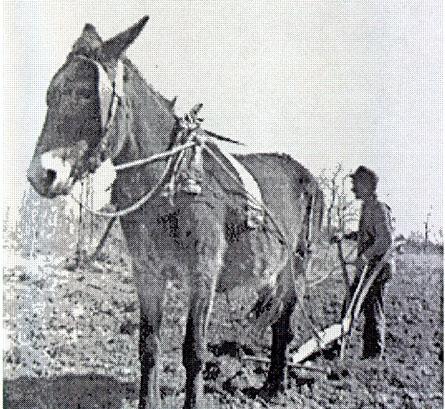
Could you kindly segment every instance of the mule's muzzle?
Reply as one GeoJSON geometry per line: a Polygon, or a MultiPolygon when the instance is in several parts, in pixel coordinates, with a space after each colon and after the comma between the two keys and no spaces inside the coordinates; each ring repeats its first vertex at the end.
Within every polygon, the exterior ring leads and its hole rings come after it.
{"type": "Polygon", "coordinates": [[[29,167],[27,175],[29,181],[36,191],[43,196],[50,198],[60,195],[67,195],[71,190],[75,182],[78,178],[78,173],[76,169],[83,162],[82,159],[89,148],[86,141],[82,140],[71,146],[55,148],[42,153],[36,152],[29,167]]]}
{"type": "Polygon", "coordinates": [[[27,175],[28,180],[36,191],[41,195],[45,197],[52,198],[58,195],[65,195],[69,193],[74,183],[74,180],[72,176],[72,166],[67,162],[57,157],[52,157],[51,151],[41,155],[36,155],[33,159],[28,170],[27,175]]]}

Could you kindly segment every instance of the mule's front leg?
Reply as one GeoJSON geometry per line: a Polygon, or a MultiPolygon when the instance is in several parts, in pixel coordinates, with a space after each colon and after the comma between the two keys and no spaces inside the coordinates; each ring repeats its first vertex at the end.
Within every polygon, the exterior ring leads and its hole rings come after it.
{"type": "Polygon", "coordinates": [[[165,289],[165,280],[150,277],[150,273],[146,271],[143,275],[137,274],[138,278],[138,290],[140,302],[140,332],[139,355],[141,366],[141,373],[140,392],[139,409],[161,409],[161,401],[159,385],[159,362],[161,351],[161,346],[159,334],[162,318],[162,313],[165,289]]]}
{"type": "Polygon", "coordinates": [[[186,333],[183,345],[183,363],[186,370],[185,400],[184,407],[185,409],[199,408],[203,406],[203,386],[202,371],[205,363],[206,349],[206,332],[208,324],[211,307],[213,293],[208,286],[206,295],[195,292],[191,297],[190,311],[187,320],[186,333]]]}
{"type": "Polygon", "coordinates": [[[186,333],[183,348],[183,363],[186,370],[186,376],[185,399],[184,408],[188,409],[203,408],[203,385],[202,372],[205,360],[207,345],[207,329],[211,312],[217,279],[221,266],[223,243],[217,236],[198,243],[197,242],[194,253],[189,255],[190,259],[189,261],[191,269],[190,276],[190,290],[189,310],[186,328],[186,333]]]}

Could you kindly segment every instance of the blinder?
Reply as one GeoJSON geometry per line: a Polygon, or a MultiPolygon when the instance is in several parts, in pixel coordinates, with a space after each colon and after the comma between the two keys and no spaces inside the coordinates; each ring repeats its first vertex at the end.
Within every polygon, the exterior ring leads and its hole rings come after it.
{"type": "Polygon", "coordinates": [[[96,66],[98,73],[98,83],[97,88],[100,106],[101,128],[101,135],[100,140],[93,153],[89,155],[87,169],[76,169],[75,175],[77,179],[81,179],[85,172],[93,172],[106,160],[110,157],[109,149],[110,139],[110,129],[116,115],[118,106],[120,105],[124,95],[124,66],[121,60],[117,61],[116,73],[113,82],[110,78],[104,67],[100,63],[93,59],[88,57],[79,55],[76,58],[88,61],[96,66]]]}

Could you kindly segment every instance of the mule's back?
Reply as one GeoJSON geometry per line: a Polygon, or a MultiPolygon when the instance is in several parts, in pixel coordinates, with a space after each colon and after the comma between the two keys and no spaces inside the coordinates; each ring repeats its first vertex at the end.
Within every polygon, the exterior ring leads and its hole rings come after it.
{"type": "Polygon", "coordinates": [[[294,250],[305,236],[308,229],[306,216],[308,208],[314,196],[315,180],[307,169],[287,155],[271,154],[234,155],[235,157],[251,174],[258,184],[265,205],[267,209],[264,224],[255,229],[249,228],[246,223],[245,208],[247,202],[239,185],[227,179],[219,180],[217,173],[222,173],[212,166],[213,175],[222,185],[225,181],[226,186],[222,186],[227,198],[223,201],[226,207],[225,220],[225,233],[228,246],[225,254],[222,273],[218,289],[223,290],[230,289],[238,285],[254,281],[257,286],[273,284],[287,263],[290,249],[294,250]]]}

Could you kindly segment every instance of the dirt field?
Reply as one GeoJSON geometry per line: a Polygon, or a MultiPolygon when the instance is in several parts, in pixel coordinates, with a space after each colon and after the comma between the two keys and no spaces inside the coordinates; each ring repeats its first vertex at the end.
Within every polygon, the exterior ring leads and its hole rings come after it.
{"type": "MultiPolygon", "coordinates": [[[[126,258],[105,262],[106,271],[102,274],[85,271],[70,272],[62,268],[64,259],[39,254],[31,261],[21,257],[9,247],[4,274],[4,377],[4,407],[12,409],[101,408],[125,409],[136,408],[139,384],[138,341],[138,303],[131,273],[126,258]]],[[[225,296],[218,296],[210,329],[209,356],[205,372],[206,407],[211,408],[358,408],[443,408],[443,320],[442,257],[437,255],[406,255],[399,256],[397,275],[388,283],[386,299],[387,335],[387,356],[384,362],[360,361],[360,328],[354,330],[346,361],[341,366],[336,358],[320,355],[313,361],[314,365],[333,369],[331,375],[308,371],[292,369],[289,374],[289,387],[286,394],[265,405],[254,393],[265,379],[267,364],[240,360],[243,354],[267,357],[270,351],[270,333],[261,338],[255,337],[244,316],[254,300],[253,295],[240,291],[229,294],[229,307],[225,296]]],[[[169,283],[162,333],[164,348],[161,380],[164,408],[182,408],[185,374],[181,362],[181,346],[184,332],[186,311],[184,290],[179,283],[169,283]]],[[[338,273],[312,289],[305,305],[320,329],[338,321],[344,289],[338,273]]],[[[312,335],[297,308],[294,319],[295,339],[291,345],[294,350],[312,335]]]]}

